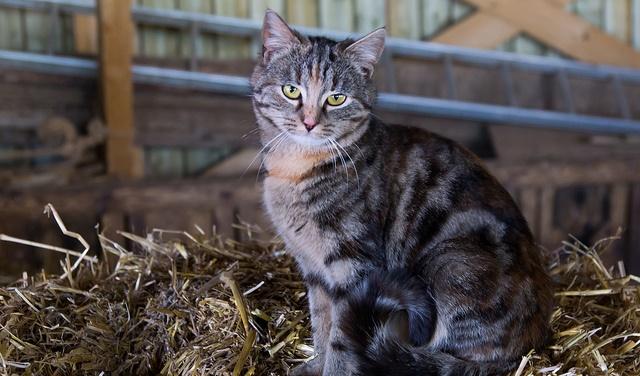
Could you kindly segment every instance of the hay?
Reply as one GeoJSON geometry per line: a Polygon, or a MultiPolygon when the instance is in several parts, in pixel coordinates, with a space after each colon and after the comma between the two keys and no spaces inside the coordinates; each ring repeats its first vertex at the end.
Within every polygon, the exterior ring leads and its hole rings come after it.
{"type": "MultiPolygon", "coordinates": [[[[101,235],[102,256],[99,261],[87,258],[76,267],[69,257],[62,264],[65,278],[42,274],[24,278],[13,285],[0,288],[0,374],[51,375],[118,375],[285,375],[295,365],[309,358],[312,352],[304,286],[297,275],[294,263],[277,240],[265,241],[257,238],[253,227],[245,225],[242,229],[247,240],[240,242],[184,232],[156,230],[144,237],[122,232],[128,243],[129,249],[101,235]]],[[[622,263],[615,268],[604,268],[599,255],[613,239],[606,239],[590,248],[576,241],[566,244],[551,263],[550,272],[557,281],[557,308],[551,320],[555,335],[548,348],[540,354],[532,353],[525,357],[514,375],[640,375],[640,278],[626,275],[622,263]]]]}

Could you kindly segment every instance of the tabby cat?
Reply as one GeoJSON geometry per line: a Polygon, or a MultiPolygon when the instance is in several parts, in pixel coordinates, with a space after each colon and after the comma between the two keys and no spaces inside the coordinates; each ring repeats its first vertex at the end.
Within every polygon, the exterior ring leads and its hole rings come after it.
{"type": "Polygon", "coordinates": [[[253,105],[263,142],[264,186],[264,204],[273,224],[297,261],[307,286],[316,358],[292,371],[294,375],[502,375],[514,367],[524,353],[545,343],[552,302],[550,284],[527,224],[511,198],[472,153],[452,141],[418,129],[385,125],[371,113],[376,97],[371,74],[384,49],[385,29],[377,29],[360,39],[337,42],[322,37],[305,37],[294,31],[273,11],[267,11],[264,19],[262,56],[252,75],[253,105]]]}

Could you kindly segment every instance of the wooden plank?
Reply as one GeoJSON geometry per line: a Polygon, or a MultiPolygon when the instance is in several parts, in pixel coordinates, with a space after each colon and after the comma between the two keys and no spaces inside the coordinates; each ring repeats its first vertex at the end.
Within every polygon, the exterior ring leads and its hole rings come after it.
{"type": "Polygon", "coordinates": [[[518,35],[520,31],[516,26],[501,18],[482,12],[476,12],[476,13],[444,31],[433,39],[434,42],[457,45],[461,46],[474,48],[493,49],[518,35]]]}
{"type": "Polygon", "coordinates": [[[625,259],[625,263],[628,271],[637,275],[640,274],[640,184],[636,184],[632,186],[629,207],[629,214],[630,212],[628,230],[628,245],[625,259]]]}
{"type": "Polygon", "coordinates": [[[130,178],[141,177],[144,173],[142,152],[134,143],[133,89],[131,67],[133,47],[133,27],[131,13],[131,0],[104,0],[99,2],[100,62],[100,69],[103,104],[103,110],[108,131],[107,146],[107,167],[110,174],[123,178],[130,178]]]}
{"type": "Polygon", "coordinates": [[[354,4],[349,0],[319,0],[319,9],[320,27],[333,30],[348,31],[354,30],[354,4]]]}
{"type": "Polygon", "coordinates": [[[355,0],[355,28],[358,32],[365,33],[385,25],[385,0],[355,0]]]}
{"type": "MultiPolygon", "coordinates": [[[[221,59],[242,59],[250,57],[250,39],[239,37],[221,35],[217,37],[218,39],[218,48],[217,57],[221,59]]],[[[247,0],[214,0],[215,13],[218,15],[243,18],[249,18],[249,5],[247,0]]]]}
{"type": "MultiPolygon", "coordinates": [[[[192,43],[191,38],[191,30],[185,30],[181,33],[180,42],[181,57],[191,57],[193,52],[198,59],[205,57],[211,58],[215,56],[215,51],[217,51],[217,39],[211,34],[201,34],[196,38],[194,46],[192,43]],[[195,48],[195,51],[191,51],[195,48]]],[[[213,3],[209,0],[179,0],[177,4],[177,9],[192,12],[197,12],[207,14],[213,13],[213,3]]]]}
{"type": "Polygon", "coordinates": [[[8,49],[15,50],[22,49],[23,45],[22,23],[22,19],[20,11],[16,9],[0,9],[0,49],[8,49]]]}
{"type": "MultiPolygon", "coordinates": [[[[257,1],[250,1],[249,6],[249,10],[250,18],[256,20],[262,21],[264,17],[266,10],[269,9],[273,10],[286,19],[285,9],[285,0],[263,0],[257,1]]],[[[257,38],[251,41],[251,45],[250,56],[255,58],[259,56],[261,53],[262,46],[260,38],[257,38]]]]}
{"type": "Polygon", "coordinates": [[[97,21],[95,15],[73,14],[73,32],[75,51],[78,54],[91,54],[89,55],[97,54],[98,50],[97,21]]]}
{"type": "Polygon", "coordinates": [[[318,7],[317,0],[287,0],[287,6],[286,10],[287,16],[286,21],[293,25],[299,25],[317,27],[318,25],[318,7]]]}
{"type": "Polygon", "coordinates": [[[24,13],[24,23],[26,34],[26,50],[33,52],[46,52],[47,50],[49,38],[49,19],[48,14],[40,12],[34,12],[30,11],[24,13]]]}
{"type": "Polygon", "coordinates": [[[525,187],[521,191],[519,197],[519,206],[533,233],[535,238],[539,238],[540,234],[540,195],[538,189],[525,187]]]}
{"type": "Polygon", "coordinates": [[[170,177],[174,178],[179,177],[183,177],[185,172],[184,163],[184,153],[182,149],[173,147],[155,147],[145,149],[145,176],[152,178],[164,177],[162,178],[170,177]]]}
{"type": "MultiPolygon", "coordinates": [[[[435,36],[434,42],[457,45],[474,48],[493,49],[497,48],[516,37],[520,34],[521,30],[518,26],[502,18],[486,12],[478,11],[435,36]]],[[[559,8],[565,8],[572,0],[549,0],[551,4],[559,8]]],[[[507,47],[506,50],[517,50],[516,43],[512,46],[507,47]]],[[[428,0],[424,0],[428,3],[432,3],[428,0]]],[[[464,12],[470,12],[469,9],[464,12]]]]}
{"type": "Polygon", "coordinates": [[[450,4],[449,0],[422,0],[422,36],[431,39],[436,34],[446,28],[450,23],[450,19],[449,14],[450,4]]]}
{"type": "Polygon", "coordinates": [[[640,159],[601,160],[588,163],[583,161],[575,162],[540,162],[523,165],[513,165],[497,162],[488,162],[487,164],[490,170],[501,182],[516,186],[539,187],[559,187],[580,184],[599,184],[640,182],[640,159]]]}
{"type": "Polygon", "coordinates": [[[535,38],[575,58],[593,63],[610,64],[622,66],[640,67],[640,54],[624,43],[608,35],[578,16],[570,14],[560,9],[549,0],[532,3],[526,0],[468,0],[468,2],[485,12],[501,18],[517,26],[535,38]]]}
{"type": "Polygon", "coordinates": [[[419,39],[421,36],[422,27],[421,26],[421,17],[419,0],[395,0],[388,6],[388,16],[387,20],[388,30],[391,36],[414,39],[419,39]]]}
{"type": "Polygon", "coordinates": [[[606,32],[624,42],[627,43],[631,42],[631,0],[606,0],[604,6],[605,6],[604,13],[604,28],[606,32]]]}

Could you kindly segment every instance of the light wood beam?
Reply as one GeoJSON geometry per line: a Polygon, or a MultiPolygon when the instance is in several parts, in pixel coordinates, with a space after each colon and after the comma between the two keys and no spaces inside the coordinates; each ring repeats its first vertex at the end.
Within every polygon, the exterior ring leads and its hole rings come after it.
{"type": "Polygon", "coordinates": [[[554,0],[539,1],[521,0],[465,0],[485,13],[492,15],[518,27],[538,40],[574,58],[588,62],[640,68],[640,54],[627,44],[605,33],[585,20],[577,16],[558,8],[554,0]]]}
{"type": "Polygon", "coordinates": [[[135,131],[134,126],[133,91],[131,66],[132,62],[134,28],[131,13],[131,6],[132,0],[102,0],[98,2],[100,53],[100,74],[102,94],[102,107],[108,130],[107,143],[107,168],[109,173],[120,178],[131,178],[142,177],[144,171],[142,150],[134,144],[135,131]]]}
{"type": "MultiPolygon", "coordinates": [[[[433,39],[433,42],[457,45],[471,48],[494,49],[518,35],[522,30],[517,26],[504,19],[488,13],[480,11],[476,11],[475,13],[443,31],[433,39]]],[[[564,9],[575,0],[542,0],[547,1],[560,9],[564,9]]]]}

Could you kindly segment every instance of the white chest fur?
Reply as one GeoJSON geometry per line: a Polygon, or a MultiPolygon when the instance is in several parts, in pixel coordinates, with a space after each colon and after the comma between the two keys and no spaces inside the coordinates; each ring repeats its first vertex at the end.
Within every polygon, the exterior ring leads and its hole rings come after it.
{"type": "Polygon", "coordinates": [[[276,229],[285,242],[288,250],[296,259],[304,274],[314,273],[321,276],[331,286],[342,283],[350,279],[355,273],[353,262],[335,262],[328,265],[324,262],[328,254],[336,251],[339,245],[339,239],[333,231],[320,228],[301,198],[302,185],[280,177],[268,176],[264,182],[264,199],[266,210],[276,229]]]}

